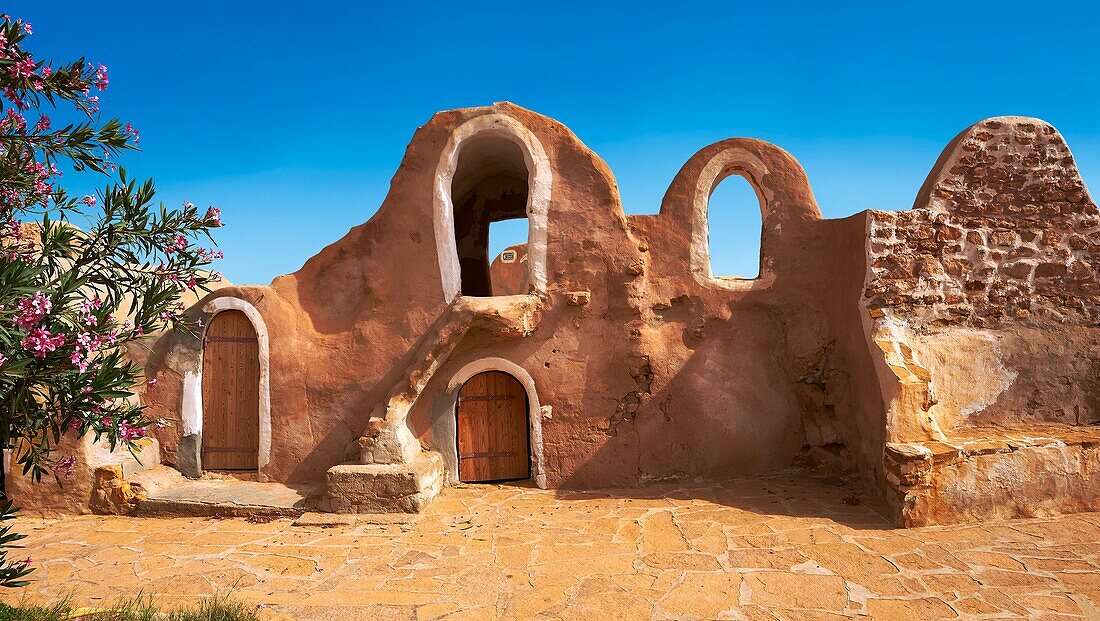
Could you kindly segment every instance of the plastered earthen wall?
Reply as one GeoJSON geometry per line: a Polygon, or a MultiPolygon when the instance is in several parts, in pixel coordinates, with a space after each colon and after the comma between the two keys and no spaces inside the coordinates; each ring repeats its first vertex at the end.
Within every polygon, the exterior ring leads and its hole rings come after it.
{"type": "MultiPolygon", "coordinates": [[[[891,479],[883,455],[890,444],[944,440],[954,430],[1015,423],[1087,424],[1100,418],[1097,362],[1097,214],[1061,137],[1049,126],[1031,119],[992,119],[970,128],[949,144],[909,212],[864,212],[836,221],[822,218],[804,171],[791,154],[758,139],[730,139],[705,147],[683,165],[654,214],[625,216],[613,175],[604,162],[562,124],[511,104],[440,112],[415,132],[378,213],[312,258],[299,270],[265,285],[219,289],[188,311],[208,324],[223,298],[233,298],[262,317],[268,346],[270,457],[260,474],[268,481],[317,481],[335,464],[369,458],[388,446],[378,430],[395,421],[418,448],[440,453],[453,481],[453,407],[457,381],[474,368],[519,369],[536,405],[530,415],[537,484],[552,487],[631,487],[658,480],[698,477],[725,478],[799,465],[828,468],[857,476],[880,494],[891,479]],[[461,200],[514,218],[526,190],[529,227],[527,294],[478,299],[459,296],[461,260],[475,254],[469,240],[485,231],[452,215],[461,200]],[[709,238],[722,239],[707,223],[709,194],[729,175],[743,175],[758,193],[762,216],[760,277],[754,280],[714,278],[709,274],[709,238]],[[517,144],[529,177],[525,189],[513,155],[489,194],[461,174],[464,156],[488,163],[507,156],[517,144]],[[480,143],[497,145],[481,154],[461,149],[480,143]]],[[[201,387],[201,339],[173,333],[157,341],[147,367],[159,384],[144,395],[152,416],[180,420],[201,387]]],[[[196,474],[202,409],[158,434],[163,462],[196,474]]]]}
{"type": "MultiPolygon", "coordinates": [[[[838,458],[845,448],[835,429],[849,392],[822,294],[829,269],[812,251],[834,246],[823,238],[820,213],[801,167],[789,154],[765,142],[735,139],[706,148],[688,162],[671,186],[658,215],[626,218],[609,168],[563,125],[507,103],[492,107],[439,113],[414,136],[384,205],[372,219],[314,257],[299,272],[276,279],[270,287],[241,287],[216,294],[243,297],[263,314],[270,338],[272,458],[264,473],[273,480],[312,480],[340,461],[392,386],[417,364],[416,351],[447,304],[433,237],[433,182],[450,133],[472,117],[499,112],[517,120],[539,140],[553,172],[545,265],[547,290],[539,307],[537,329],[522,339],[476,331],[464,335],[431,377],[422,395],[438,395],[457,369],[486,355],[510,360],[531,373],[549,417],[542,424],[549,486],[635,485],[652,480],[692,476],[720,477],[789,466],[807,445],[829,447],[821,457],[838,458]],[[717,182],[732,172],[749,176],[763,198],[762,276],[754,281],[719,282],[700,276],[698,238],[706,236],[706,201],[717,182]]],[[[193,353],[202,343],[163,342],[157,389],[149,398],[153,415],[177,416],[182,385],[171,380],[198,363],[193,353]]],[[[412,403],[408,424],[426,446],[433,446],[431,397],[412,403]]],[[[851,262],[859,255],[858,229],[849,227],[851,262]]],[[[162,437],[168,461],[179,439],[162,437]]]]}

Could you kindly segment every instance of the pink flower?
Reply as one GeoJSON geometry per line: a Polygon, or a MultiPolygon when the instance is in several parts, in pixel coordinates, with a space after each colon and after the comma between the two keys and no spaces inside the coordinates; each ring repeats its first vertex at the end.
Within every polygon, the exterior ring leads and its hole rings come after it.
{"type": "Polygon", "coordinates": [[[207,211],[204,219],[208,221],[213,221],[215,226],[222,226],[222,223],[220,219],[221,209],[213,206],[210,206],[207,211]]]}
{"type": "Polygon", "coordinates": [[[16,219],[12,218],[3,224],[10,230],[10,234],[17,242],[23,240],[22,226],[22,222],[16,219]]]}
{"type": "Polygon", "coordinates": [[[131,425],[128,421],[123,421],[119,423],[119,435],[123,441],[128,442],[144,437],[146,434],[145,428],[131,425]]]}
{"type": "Polygon", "coordinates": [[[80,311],[82,314],[85,325],[90,326],[94,326],[99,322],[93,311],[101,308],[102,302],[97,295],[93,300],[84,300],[80,306],[80,311]]]}
{"type": "Polygon", "coordinates": [[[55,462],[54,467],[55,471],[61,474],[67,479],[71,479],[75,471],[76,459],[74,455],[68,455],[55,462]]]}
{"type": "Polygon", "coordinates": [[[14,77],[18,78],[22,77],[25,78],[33,75],[36,67],[36,63],[29,55],[21,60],[12,65],[8,69],[9,73],[14,77]]]}
{"type": "MultiPolygon", "coordinates": [[[[9,108],[6,113],[5,117],[0,122],[0,127],[7,129],[13,129],[22,132],[26,127],[26,121],[22,114],[13,109],[9,108]]],[[[8,95],[9,89],[5,89],[5,96],[14,101],[19,99],[13,95],[8,95]]]]}
{"type": "Polygon", "coordinates": [[[91,195],[87,195],[80,201],[86,205],[91,206],[96,205],[97,199],[91,195]]]}
{"type": "Polygon", "coordinates": [[[189,243],[186,237],[181,234],[176,234],[172,243],[165,248],[165,254],[172,254],[178,251],[182,251],[187,247],[189,243]]]}
{"type": "Polygon", "coordinates": [[[36,124],[36,129],[39,131],[46,131],[50,129],[51,122],[48,116],[42,115],[36,124]]]}
{"type": "Polygon", "coordinates": [[[109,84],[107,68],[103,65],[99,65],[94,76],[94,82],[97,89],[101,91],[105,91],[109,84]]]}
{"type": "Polygon", "coordinates": [[[126,133],[130,134],[133,137],[135,145],[140,142],[140,138],[139,133],[131,124],[132,123],[127,122],[125,128],[126,133]]]}
{"type": "Polygon", "coordinates": [[[150,378],[147,383],[149,387],[150,388],[154,388],[157,384],[158,380],[155,378],[150,378]]]}
{"type": "Polygon", "coordinates": [[[3,365],[7,360],[6,355],[5,357],[3,353],[0,353],[0,366],[4,366],[3,365]]]}
{"type": "Polygon", "coordinates": [[[61,333],[53,335],[47,330],[40,328],[36,328],[31,331],[30,335],[21,341],[21,345],[25,351],[30,351],[36,357],[43,358],[49,353],[54,351],[64,344],[65,335],[61,333]]]}
{"type": "Polygon", "coordinates": [[[38,325],[49,312],[52,308],[52,303],[49,298],[41,292],[36,292],[32,298],[20,300],[18,304],[21,315],[15,319],[15,324],[23,329],[28,330],[38,325]]]}
{"type": "Polygon", "coordinates": [[[23,28],[24,31],[28,34],[33,34],[33,29],[31,24],[29,23],[24,23],[23,28]]]}
{"type": "Polygon", "coordinates": [[[3,96],[13,102],[17,108],[24,110],[28,109],[30,106],[19,97],[11,87],[5,87],[3,90],[3,96]]]}

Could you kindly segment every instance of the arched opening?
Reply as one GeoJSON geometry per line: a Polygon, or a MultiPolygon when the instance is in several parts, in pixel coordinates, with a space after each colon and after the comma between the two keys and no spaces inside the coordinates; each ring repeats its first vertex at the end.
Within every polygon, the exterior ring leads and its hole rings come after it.
{"type": "Polygon", "coordinates": [[[463,482],[483,482],[527,479],[531,477],[530,458],[530,436],[528,422],[529,402],[527,392],[519,380],[503,371],[484,371],[468,379],[460,388],[455,408],[456,444],[458,460],[458,479],[463,482]]]}
{"type": "Polygon", "coordinates": [[[258,470],[261,440],[261,398],[260,340],[255,328],[247,315],[240,310],[225,310],[214,315],[204,335],[202,366],[202,416],[201,461],[203,470],[258,470]]]}
{"type": "MultiPolygon", "coordinates": [[[[490,296],[529,292],[515,291],[501,283],[494,283],[492,277],[490,247],[490,229],[494,223],[526,219],[528,214],[529,174],[523,151],[517,143],[505,136],[493,133],[474,136],[461,145],[450,191],[453,208],[454,237],[460,272],[460,294],[468,296],[490,296]]],[[[518,239],[508,238],[508,245],[527,244],[526,224],[516,226],[509,222],[508,230],[513,233],[522,232],[518,239]]]]}
{"type": "Polygon", "coordinates": [[[759,278],[761,265],[762,201],[755,188],[744,175],[735,170],[729,175],[717,182],[711,192],[707,206],[707,234],[711,277],[716,279],[749,280],[759,278]]]}

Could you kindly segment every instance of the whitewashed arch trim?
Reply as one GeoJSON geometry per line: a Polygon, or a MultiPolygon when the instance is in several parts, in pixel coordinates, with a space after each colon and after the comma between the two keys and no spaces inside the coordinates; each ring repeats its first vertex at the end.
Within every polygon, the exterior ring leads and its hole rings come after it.
{"type": "MultiPolygon", "coordinates": [[[[714,277],[711,271],[708,210],[711,196],[716,188],[724,179],[735,174],[744,177],[756,192],[760,205],[762,223],[767,224],[767,205],[772,198],[759,182],[769,171],[761,159],[746,149],[739,147],[733,147],[717,152],[704,167],[695,185],[692,209],[691,248],[691,270],[694,280],[702,286],[734,290],[748,290],[766,287],[776,280],[767,261],[761,260],[759,276],[755,279],[727,278],[714,277]]],[[[761,229],[762,243],[764,231],[761,229]]]]}
{"type": "MultiPolygon", "coordinates": [[[[204,305],[202,309],[208,318],[203,328],[198,365],[194,371],[187,372],[184,377],[181,419],[183,435],[189,436],[198,434],[201,438],[203,416],[202,393],[202,358],[205,342],[205,333],[214,317],[222,311],[233,310],[243,312],[252,324],[257,334],[259,366],[259,444],[257,460],[260,480],[266,480],[262,470],[270,463],[272,430],[270,406],[270,359],[268,330],[260,313],[252,304],[242,299],[227,296],[213,299],[204,305]]],[[[201,444],[196,444],[195,449],[198,454],[194,456],[196,464],[201,463],[201,444]]]]}
{"type": "Polygon", "coordinates": [[[442,454],[449,483],[458,480],[457,430],[455,410],[459,393],[463,385],[477,374],[488,371],[500,371],[510,375],[520,382],[527,394],[531,476],[537,487],[546,489],[547,481],[543,452],[542,418],[544,409],[540,402],[533,377],[522,367],[506,359],[490,357],[473,361],[460,368],[448,382],[445,394],[437,402],[433,412],[434,448],[442,454]]]}
{"type": "Polygon", "coordinates": [[[547,223],[552,181],[551,167],[541,142],[524,126],[514,118],[498,113],[490,113],[466,121],[451,134],[436,171],[434,191],[434,230],[445,301],[449,304],[461,290],[461,272],[455,239],[453,206],[451,194],[452,181],[458,165],[459,154],[465,142],[477,136],[494,135],[506,138],[517,145],[523,153],[528,175],[528,194],[526,211],[529,225],[528,237],[527,264],[529,282],[536,291],[545,292],[547,277],[546,257],[547,251],[547,223]]]}

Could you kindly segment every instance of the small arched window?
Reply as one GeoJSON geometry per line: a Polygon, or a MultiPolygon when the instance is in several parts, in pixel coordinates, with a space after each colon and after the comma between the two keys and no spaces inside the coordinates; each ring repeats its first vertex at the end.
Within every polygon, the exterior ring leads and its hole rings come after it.
{"type": "Polygon", "coordinates": [[[712,190],[707,207],[707,229],[710,269],[710,278],[726,280],[750,280],[759,278],[761,265],[762,202],[754,186],[741,172],[734,171],[718,182],[712,190]]]}

